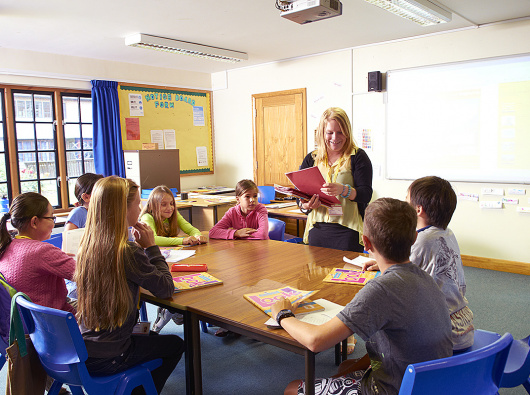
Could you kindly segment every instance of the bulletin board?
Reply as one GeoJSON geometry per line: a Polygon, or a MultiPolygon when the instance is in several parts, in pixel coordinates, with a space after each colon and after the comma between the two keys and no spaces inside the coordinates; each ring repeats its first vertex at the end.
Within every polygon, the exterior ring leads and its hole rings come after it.
{"type": "Polygon", "coordinates": [[[180,157],[180,175],[191,175],[210,174],[214,172],[213,151],[213,139],[211,115],[211,91],[192,90],[140,85],[119,84],[118,91],[120,110],[121,130],[123,150],[162,149],[179,149],[180,157]]]}

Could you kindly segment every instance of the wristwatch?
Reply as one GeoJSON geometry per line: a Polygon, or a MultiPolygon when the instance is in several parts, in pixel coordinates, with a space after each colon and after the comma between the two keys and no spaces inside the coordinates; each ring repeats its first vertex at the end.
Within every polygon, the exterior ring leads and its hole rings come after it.
{"type": "Polygon", "coordinates": [[[277,323],[281,326],[281,320],[285,318],[291,317],[295,317],[295,315],[291,310],[287,309],[282,309],[284,310],[280,310],[277,315],[276,318],[277,323]]]}

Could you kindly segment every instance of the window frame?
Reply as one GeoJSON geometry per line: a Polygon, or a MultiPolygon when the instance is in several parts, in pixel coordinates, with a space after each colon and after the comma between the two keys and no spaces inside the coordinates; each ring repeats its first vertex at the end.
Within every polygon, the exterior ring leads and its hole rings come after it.
{"type": "MultiPolygon", "coordinates": [[[[10,202],[12,200],[13,192],[12,194],[11,178],[10,165],[8,140],[6,112],[6,107],[5,92],[0,89],[0,103],[1,124],[2,122],[0,133],[3,133],[4,145],[3,153],[1,150],[0,153],[4,154],[5,161],[6,175],[7,196],[10,202]]],[[[1,184],[5,182],[0,181],[1,184]]]]}
{"type": "Polygon", "coordinates": [[[5,150],[6,148],[6,155],[9,159],[7,164],[8,168],[10,188],[11,192],[10,201],[20,193],[20,185],[16,139],[13,94],[14,91],[37,93],[52,94],[53,98],[52,103],[52,110],[55,114],[54,139],[56,143],[56,163],[57,179],[59,182],[59,205],[54,207],[55,213],[69,212],[74,205],[69,205],[68,182],[66,167],[66,159],[65,138],[63,125],[62,98],[61,94],[66,94],[70,96],[74,96],[81,95],[85,97],[91,97],[91,90],[66,89],[47,87],[38,87],[19,85],[12,85],[0,84],[0,90],[3,94],[5,104],[4,108],[5,114],[5,128],[7,136],[5,150]]]}

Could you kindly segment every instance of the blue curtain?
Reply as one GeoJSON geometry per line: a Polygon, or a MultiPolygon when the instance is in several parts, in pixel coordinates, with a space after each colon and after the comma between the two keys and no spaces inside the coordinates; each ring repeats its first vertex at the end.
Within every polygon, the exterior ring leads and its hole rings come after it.
{"type": "Polygon", "coordinates": [[[118,83],[115,81],[106,81],[92,80],[93,133],[94,146],[93,146],[95,169],[96,172],[105,176],[116,175],[121,177],[125,177],[125,169],[123,156],[118,93],[118,83]]]}

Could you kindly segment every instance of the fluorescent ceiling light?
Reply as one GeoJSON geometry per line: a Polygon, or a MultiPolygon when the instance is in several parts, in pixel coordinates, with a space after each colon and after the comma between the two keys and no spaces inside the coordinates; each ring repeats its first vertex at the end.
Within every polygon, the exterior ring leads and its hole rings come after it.
{"type": "Polygon", "coordinates": [[[415,22],[423,26],[432,25],[449,22],[451,21],[451,13],[434,4],[427,0],[364,0],[370,3],[386,10],[404,18],[415,22]]]}
{"type": "Polygon", "coordinates": [[[125,38],[125,45],[150,49],[166,52],[181,54],[202,58],[234,63],[248,59],[247,53],[198,44],[178,40],[138,33],[125,38]]]}

